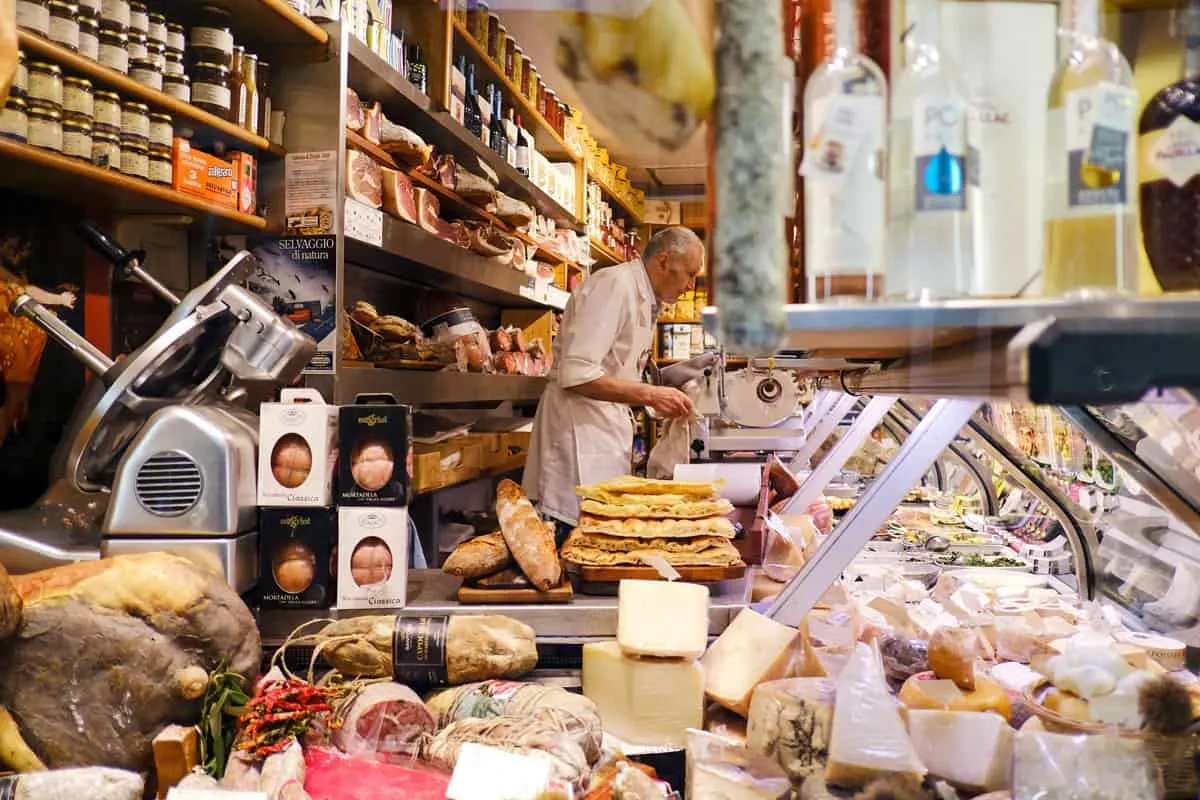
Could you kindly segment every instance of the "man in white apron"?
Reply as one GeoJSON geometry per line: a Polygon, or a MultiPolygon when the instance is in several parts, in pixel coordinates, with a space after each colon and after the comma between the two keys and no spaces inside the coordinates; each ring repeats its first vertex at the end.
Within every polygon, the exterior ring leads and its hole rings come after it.
{"type": "Polygon", "coordinates": [[[704,263],[704,247],[697,234],[685,228],[667,228],[655,235],[646,246],[643,258],[594,272],[572,296],[566,308],[556,341],[549,384],[538,405],[523,487],[545,515],[568,527],[578,524],[579,502],[574,488],[599,482],[630,473],[634,431],[631,407],[649,407],[665,418],[689,416],[694,410],[688,397],[676,388],[644,384],[640,379],[651,354],[655,325],[661,303],[674,302],[681,294],[692,289],[704,263]]]}

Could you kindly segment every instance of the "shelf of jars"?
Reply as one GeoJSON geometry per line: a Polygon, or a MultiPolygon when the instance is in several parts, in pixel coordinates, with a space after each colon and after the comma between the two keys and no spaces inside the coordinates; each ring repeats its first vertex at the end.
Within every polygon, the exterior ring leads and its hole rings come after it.
{"type": "Polygon", "coordinates": [[[293,45],[326,45],[330,36],[318,23],[299,13],[288,0],[225,0],[221,5],[235,16],[240,30],[257,42],[265,42],[277,47],[293,45]]]}
{"type": "Polygon", "coordinates": [[[642,213],[636,208],[629,198],[615,189],[594,170],[589,168],[587,172],[588,179],[596,184],[604,197],[617,205],[628,217],[634,225],[642,225],[642,213]]]}
{"type": "Polygon", "coordinates": [[[594,267],[603,267],[616,265],[624,262],[627,260],[599,241],[593,236],[590,241],[592,256],[595,262],[594,267]]]}

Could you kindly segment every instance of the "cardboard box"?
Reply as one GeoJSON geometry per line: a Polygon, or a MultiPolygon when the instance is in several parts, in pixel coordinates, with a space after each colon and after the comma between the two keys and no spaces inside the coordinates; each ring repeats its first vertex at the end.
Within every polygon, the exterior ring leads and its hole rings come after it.
{"type": "Polygon", "coordinates": [[[318,390],[307,388],[282,389],[280,403],[262,403],[260,408],[259,439],[258,504],[265,507],[321,507],[331,505],[337,407],[326,404],[318,390]]]}
{"type": "Polygon", "coordinates": [[[255,214],[257,209],[257,187],[258,173],[257,162],[254,156],[243,152],[234,152],[230,154],[236,182],[237,198],[237,210],[246,214],[255,214]]]}
{"type": "Polygon", "coordinates": [[[408,508],[343,507],[338,509],[337,584],[337,608],[342,609],[397,609],[406,606],[409,532],[408,508]]]}
{"type": "Polygon", "coordinates": [[[426,492],[471,480],[479,475],[484,467],[483,445],[465,436],[435,445],[417,446],[414,455],[414,470],[413,483],[415,492],[426,492]]]}
{"type": "Polygon", "coordinates": [[[385,402],[377,404],[370,401],[381,396],[370,395],[362,397],[366,402],[339,408],[338,430],[337,505],[342,506],[373,506],[377,507],[406,506],[410,498],[410,473],[413,461],[411,434],[411,410],[409,406],[397,404],[394,397],[385,394],[385,402]]]}
{"type": "Polygon", "coordinates": [[[233,163],[192,148],[189,140],[178,137],[174,139],[173,158],[173,188],[178,191],[193,195],[230,208],[238,208],[237,175],[233,163]]]}
{"type": "Polygon", "coordinates": [[[334,602],[336,565],[334,561],[337,538],[337,514],[335,509],[326,507],[307,509],[285,508],[264,508],[260,510],[259,534],[260,556],[260,577],[259,582],[260,608],[295,608],[328,609],[334,602]]]}

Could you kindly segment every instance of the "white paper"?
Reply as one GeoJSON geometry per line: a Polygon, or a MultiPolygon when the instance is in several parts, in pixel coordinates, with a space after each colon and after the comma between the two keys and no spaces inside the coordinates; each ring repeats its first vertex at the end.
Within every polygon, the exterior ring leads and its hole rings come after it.
{"type": "Polygon", "coordinates": [[[549,761],[532,756],[514,753],[474,743],[463,744],[445,797],[449,800],[534,800],[546,787],[552,775],[549,761]]]}

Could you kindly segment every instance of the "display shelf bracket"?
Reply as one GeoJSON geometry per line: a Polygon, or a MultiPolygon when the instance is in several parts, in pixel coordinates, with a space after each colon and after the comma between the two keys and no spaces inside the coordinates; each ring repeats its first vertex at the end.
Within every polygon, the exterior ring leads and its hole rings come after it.
{"type": "MultiPolygon", "coordinates": [[[[988,472],[984,469],[979,459],[972,456],[968,449],[958,442],[953,442],[946,448],[950,458],[963,466],[979,488],[983,505],[983,513],[988,516],[999,514],[999,501],[996,495],[995,487],[988,472]]],[[[902,398],[892,410],[890,415],[904,432],[906,436],[911,434],[919,424],[921,416],[902,398]]],[[[943,490],[947,487],[939,485],[943,490]]]]}
{"type": "Polygon", "coordinates": [[[807,436],[804,444],[797,452],[789,465],[793,471],[808,469],[812,457],[837,427],[855,407],[861,399],[856,396],[830,391],[826,409],[818,411],[811,426],[807,426],[807,436]]]}

